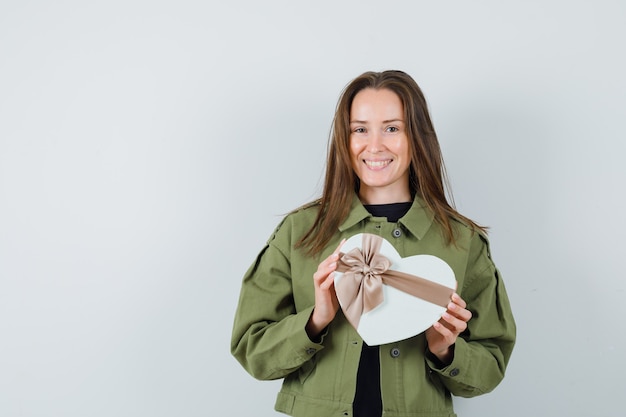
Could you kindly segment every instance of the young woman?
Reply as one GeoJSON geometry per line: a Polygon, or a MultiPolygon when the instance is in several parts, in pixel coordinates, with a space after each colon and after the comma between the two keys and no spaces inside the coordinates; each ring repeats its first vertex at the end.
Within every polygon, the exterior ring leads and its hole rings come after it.
{"type": "Polygon", "coordinates": [[[320,199],[289,214],[276,229],[244,277],[232,335],[231,352],[249,373],[259,379],[285,379],[275,405],[276,410],[297,417],[352,416],[360,417],[401,416],[454,417],[451,394],[470,398],[493,390],[502,379],[515,342],[515,325],[504,285],[491,258],[484,228],[458,213],[446,199],[444,166],[439,145],[422,92],[411,77],[401,71],[365,72],[346,87],[337,106],[330,143],[323,194],[320,199]],[[420,335],[388,345],[368,346],[344,316],[335,293],[334,275],[343,241],[358,233],[371,233],[387,239],[402,257],[425,254],[437,256],[449,264],[455,274],[457,288],[440,320],[420,335]]]}

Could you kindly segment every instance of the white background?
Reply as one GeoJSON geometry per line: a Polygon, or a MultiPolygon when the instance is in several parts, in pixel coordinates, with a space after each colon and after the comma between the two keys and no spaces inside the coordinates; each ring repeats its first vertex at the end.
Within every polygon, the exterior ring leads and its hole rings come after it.
{"type": "Polygon", "coordinates": [[[1,0],[0,5],[0,417],[78,416],[276,416],[272,406],[280,382],[260,382],[247,375],[229,354],[230,333],[241,277],[283,214],[319,194],[331,117],[341,88],[365,70],[402,69],[414,77],[425,92],[441,142],[459,211],[491,227],[492,252],[507,284],[518,325],[518,341],[504,382],[489,396],[455,402],[460,416],[621,416],[626,362],[623,316],[624,282],[626,91],[625,73],[626,5],[623,1],[234,1],[230,2],[121,0],[98,1],[1,0]]]}

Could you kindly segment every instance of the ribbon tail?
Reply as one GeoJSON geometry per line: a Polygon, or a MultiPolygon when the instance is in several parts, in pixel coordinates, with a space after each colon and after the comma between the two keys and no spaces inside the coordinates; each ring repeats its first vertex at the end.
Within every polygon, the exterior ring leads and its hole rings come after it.
{"type": "Polygon", "coordinates": [[[359,324],[361,315],[363,311],[363,289],[354,273],[344,273],[342,279],[335,285],[335,289],[337,296],[345,317],[356,330],[359,324]]]}
{"type": "Polygon", "coordinates": [[[362,285],[365,289],[362,289],[363,293],[363,313],[366,313],[374,309],[380,305],[384,300],[383,284],[382,279],[379,275],[371,275],[368,279],[364,279],[362,285]]]}

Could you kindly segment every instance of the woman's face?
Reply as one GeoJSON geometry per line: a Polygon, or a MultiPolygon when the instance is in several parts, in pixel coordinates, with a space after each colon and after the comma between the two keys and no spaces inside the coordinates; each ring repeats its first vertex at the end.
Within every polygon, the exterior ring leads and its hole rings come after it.
{"type": "Polygon", "coordinates": [[[367,88],[359,92],[354,98],[350,112],[350,151],[353,169],[360,180],[359,196],[365,204],[382,204],[411,201],[409,186],[409,168],[411,160],[403,106],[399,97],[392,90],[367,88]]]}

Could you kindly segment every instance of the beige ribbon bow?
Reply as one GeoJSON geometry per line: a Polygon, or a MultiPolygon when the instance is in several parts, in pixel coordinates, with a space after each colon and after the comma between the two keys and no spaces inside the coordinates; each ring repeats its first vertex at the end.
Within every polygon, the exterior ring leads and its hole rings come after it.
{"type": "Polygon", "coordinates": [[[383,284],[385,284],[424,300],[442,307],[447,307],[454,290],[424,278],[390,269],[391,261],[384,256],[378,253],[383,240],[380,236],[364,233],[362,239],[362,250],[356,248],[345,254],[340,253],[337,270],[344,274],[335,287],[336,292],[345,316],[355,329],[358,329],[361,315],[374,309],[384,301],[383,284]]]}

